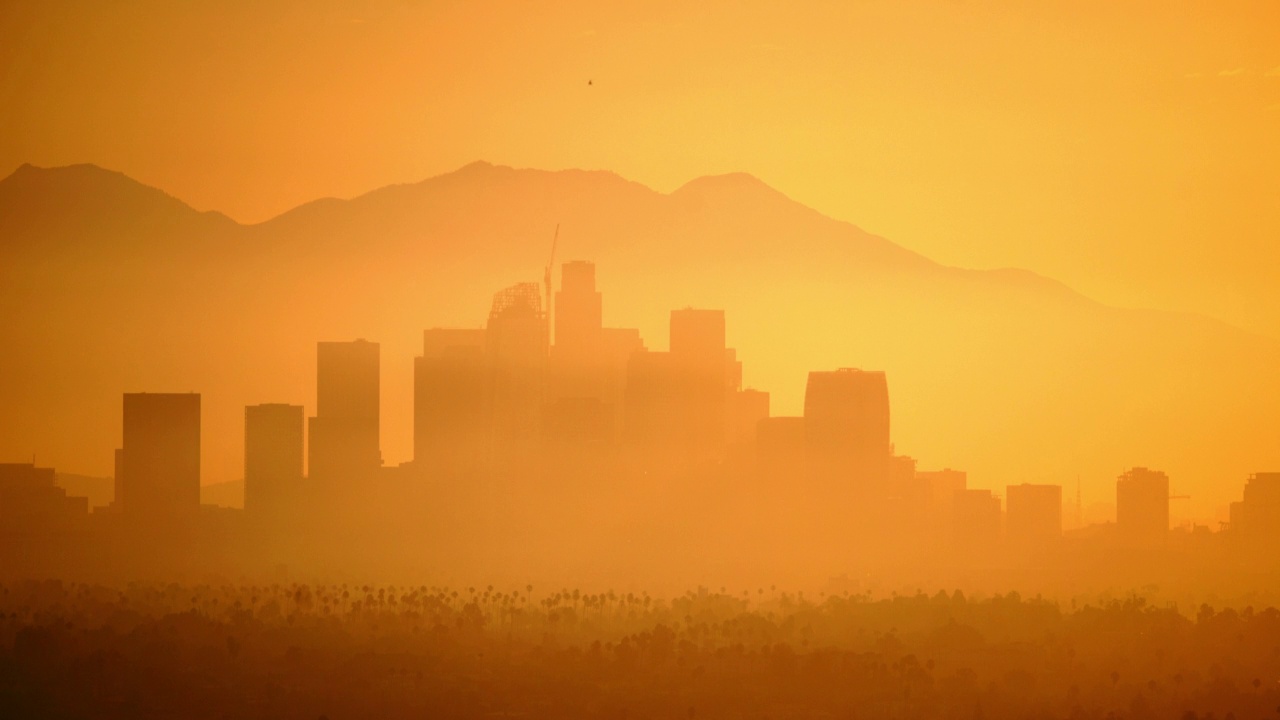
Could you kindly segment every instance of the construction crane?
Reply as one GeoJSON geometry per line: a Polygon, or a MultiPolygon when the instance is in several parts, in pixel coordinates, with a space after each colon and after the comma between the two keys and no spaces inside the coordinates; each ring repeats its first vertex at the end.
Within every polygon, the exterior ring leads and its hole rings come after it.
{"type": "Polygon", "coordinates": [[[544,284],[546,299],[546,328],[547,348],[549,353],[551,343],[552,327],[552,280],[553,268],[558,240],[558,235],[560,224],[557,222],[551,248],[550,257],[547,264],[544,269],[544,284]]]}
{"type": "MultiPolygon", "coordinates": [[[[1168,501],[1181,500],[1190,500],[1190,495],[1168,495],[1168,501]]],[[[1188,518],[1184,520],[1183,524],[1179,525],[1178,527],[1194,526],[1194,521],[1188,518]]]]}

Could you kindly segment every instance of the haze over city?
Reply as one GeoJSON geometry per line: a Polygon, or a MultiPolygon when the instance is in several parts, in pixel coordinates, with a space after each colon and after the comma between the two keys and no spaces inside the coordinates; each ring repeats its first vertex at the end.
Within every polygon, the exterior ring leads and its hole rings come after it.
{"type": "Polygon", "coordinates": [[[820,713],[859,716],[1244,717],[1279,708],[1280,496],[1280,50],[1276,4],[1232,2],[1189,8],[1112,3],[559,3],[329,2],[0,4],[0,708],[29,717],[294,716],[762,717],[820,713]],[[1115,627],[1148,642],[1130,650],[1115,627]]]}

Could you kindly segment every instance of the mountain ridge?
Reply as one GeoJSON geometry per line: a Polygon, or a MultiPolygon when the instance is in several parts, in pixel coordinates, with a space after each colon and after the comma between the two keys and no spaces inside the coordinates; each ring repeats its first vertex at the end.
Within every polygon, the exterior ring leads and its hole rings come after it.
{"type": "MultiPolygon", "coordinates": [[[[1017,278],[1021,282],[1038,283],[1089,302],[1100,302],[1083,294],[1061,281],[1027,268],[972,268],[942,264],[885,238],[867,232],[852,222],[828,216],[782,193],[750,173],[739,171],[695,177],[666,194],[607,170],[519,168],[478,159],[453,170],[415,181],[383,185],[348,198],[328,196],[307,201],[261,222],[242,223],[217,210],[201,211],[163,189],[143,183],[122,172],[91,163],[77,163],[63,166],[43,167],[26,162],[0,181],[0,202],[12,183],[31,177],[40,178],[39,185],[47,187],[73,173],[80,177],[92,176],[95,190],[106,187],[105,180],[124,187],[124,191],[144,196],[159,204],[244,229],[269,227],[316,218],[322,219],[328,214],[360,203],[375,202],[439,185],[472,178],[481,173],[512,177],[557,177],[563,179],[602,179],[652,195],[676,200],[701,195],[708,191],[723,193],[727,190],[766,195],[771,200],[788,204],[793,209],[847,228],[940,268],[997,277],[1017,278]]],[[[118,189],[107,194],[117,196],[125,194],[118,189]]]]}

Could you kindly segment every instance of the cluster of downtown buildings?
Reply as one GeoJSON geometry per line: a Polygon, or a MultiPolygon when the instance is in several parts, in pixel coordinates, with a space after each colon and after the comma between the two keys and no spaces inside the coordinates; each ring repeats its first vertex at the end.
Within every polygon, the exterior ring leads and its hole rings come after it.
{"type": "MultiPolygon", "coordinates": [[[[887,538],[911,535],[926,554],[940,548],[981,557],[1007,548],[1025,554],[1052,547],[1063,539],[1063,487],[1045,484],[1010,485],[1002,499],[989,490],[968,488],[964,471],[923,471],[891,445],[889,395],[885,373],[850,369],[810,372],[801,417],[771,417],[768,392],[742,388],[742,363],[727,345],[723,310],[684,309],[671,311],[667,352],[648,351],[638,330],[605,327],[593,263],[565,262],[559,290],[524,282],[496,293],[485,328],[427,329],[414,368],[414,461],[385,467],[380,452],[380,345],[363,340],[318,343],[315,417],[306,418],[302,405],[264,404],[245,407],[244,513],[200,506],[200,394],[128,393],[123,396],[123,439],[115,458],[115,501],[91,514],[84,498],[69,497],[54,485],[54,470],[16,463],[0,465],[0,534],[33,542],[90,528],[108,534],[173,538],[201,525],[218,525],[213,541],[240,532],[274,536],[328,532],[364,512],[364,521],[345,524],[352,533],[373,532],[392,515],[413,519],[426,501],[439,510],[450,494],[429,495],[423,488],[467,488],[485,503],[500,503],[506,489],[568,477],[598,484],[678,482],[671,487],[692,486],[709,476],[755,498],[761,518],[788,505],[816,525],[847,526],[847,541],[874,547],[887,538]]],[[[1162,547],[1169,540],[1169,480],[1163,473],[1135,467],[1116,481],[1116,522],[1092,531],[1117,547],[1162,547]]],[[[1258,473],[1247,480],[1242,501],[1232,505],[1231,535],[1268,545],[1280,524],[1280,473],[1258,473]]]]}

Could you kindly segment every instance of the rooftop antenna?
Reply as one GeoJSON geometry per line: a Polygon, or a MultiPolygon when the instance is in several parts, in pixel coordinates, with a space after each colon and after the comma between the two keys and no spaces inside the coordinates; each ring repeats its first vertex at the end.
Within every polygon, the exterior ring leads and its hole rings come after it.
{"type": "Polygon", "coordinates": [[[557,222],[551,248],[550,257],[547,264],[544,269],[544,284],[546,299],[546,324],[547,350],[550,351],[552,335],[552,305],[553,301],[552,290],[552,278],[553,268],[558,240],[558,235],[560,224],[557,222]]]}

